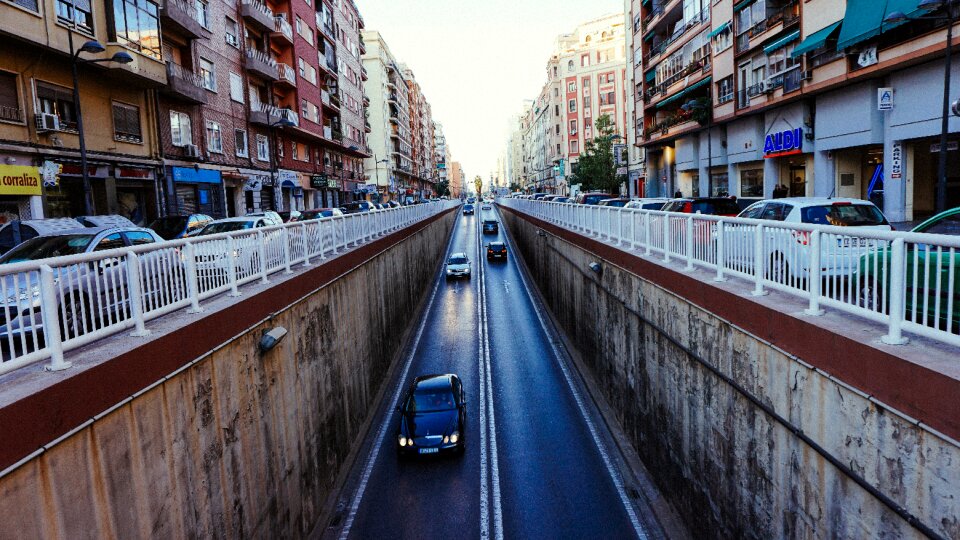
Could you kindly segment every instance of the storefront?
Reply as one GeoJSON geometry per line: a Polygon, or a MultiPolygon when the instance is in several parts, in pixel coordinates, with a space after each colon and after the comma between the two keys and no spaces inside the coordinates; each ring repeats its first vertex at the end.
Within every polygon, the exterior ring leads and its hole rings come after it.
{"type": "MultiPolygon", "coordinates": [[[[159,194],[156,179],[156,170],[153,166],[97,163],[88,163],[87,169],[93,204],[93,212],[97,215],[121,215],[140,225],[147,224],[159,215],[159,194]]],[[[56,178],[44,182],[44,217],[74,217],[87,214],[81,165],[74,162],[53,162],[60,169],[56,178]]]]}
{"type": "Polygon", "coordinates": [[[309,184],[312,189],[305,198],[305,204],[311,208],[330,208],[340,206],[339,197],[340,184],[338,180],[331,178],[324,173],[314,175],[310,175],[309,184]]]}
{"type": "Polygon", "coordinates": [[[810,130],[813,123],[812,114],[807,105],[803,103],[796,103],[765,112],[765,131],[763,145],[764,168],[760,174],[767,178],[760,183],[760,196],[771,196],[778,192],[785,196],[802,197],[812,195],[813,168],[812,137],[810,130]]]}
{"type": "Polygon", "coordinates": [[[0,224],[19,219],[35,219],[43,217],[41,196],[43,177],[40,168],[33,166],[0,165],[0,224]]]}
{"type": "Polygon", "coordinates": [[[280,211],[301,210],[302,200],[302,190],[299,184],[299,177],[297,172],[291,170],[281,169],[276,172],[275,179],[277,192],[275,194],[280,196],[275,210],[280,211]]]}
{"type": "Polygon", "coordinates": [[[194,167],[172,167],[171,172],[174,182],[176,206],[173,210],[180,215],[185,215],[197,213],[209,215],[215,218],[223,218],[226,214],[223,183],[221,172],[217,170],[194,167]]]}
{"type": "Polygon", "coordinates": [[[240,188],[243,194],[243,214],[267,210],[275,210],[274,195],[274,189],[270,184],[271,180],[270,173],[252,169],[240,169],[239,171],[243,178],[242,184],[240,188]]]}
{"type": "MultiPolygon", "coordinates": [[[[47,184],[44,190],[44,217],[50,218],[63,217],[74,217],[86,214],[85,201],[85,194],[80,163],[60,162],[60,173],[55,183],[47,184]]],[[[107,203],[106,180],[108,176],[109,166],[105,164],[88,162],[87,172],[90,183],[92,197],[95,214],[107,214],[107,203]]]]}

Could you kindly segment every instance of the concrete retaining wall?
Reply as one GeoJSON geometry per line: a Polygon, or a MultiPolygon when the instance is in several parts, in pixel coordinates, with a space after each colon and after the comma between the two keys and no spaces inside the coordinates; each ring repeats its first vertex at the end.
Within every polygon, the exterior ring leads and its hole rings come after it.
{"type": "MultiPolygon", "coordinates": [[[[657,277],[677,290],[667,288],[638,273],[615,264],[601,255],[602,245],[504,210],[504,220],[549,307],[579,353],[581,361],[662,490],[698,538],[908,538],[921,536],[918,531],[722,378],[726,376],[805,433],[846,466],[942,536],[960,539],[960,448],[948,438],[911,421],[813,367],[819,358],[798,358],[687,300],[682,293],[692,279],[668,270],[657,277]],[[719,370],[721,377],[693,359],[683,346],[719,370]],[[600,277],[587,268],[594,260],[604,264],[600,277]],[[642,321],[644,317],[663,332],[642,321]]],[[[756,303],[750,316],[773,319],[779,314],[756,303]]],[[[727,301],[729,313],[744,309],[738,301],[727,301]]],[[[833,350],[837,356],[853,351],[833,350]]]]}
{"type": "MultiPolygon", "coordinates": [[[[206,314],[187,327],[161,335],[137,350],[118,351],[112,369],[76,371],[72,378],[87,376],[83,386],[69,387],[69,379],[31,395],[23,407],[15,403],[0,410],[0,423],[4,436],[32,432],[31,422],[66,431],[76,403],[45,404],[85,390],[92,395],[112,392],[116,384],[127,384],[123,366],[173,362],[192,365],[121,405],[0,479],[0,538],[208,538],[241,537],[282,538],[301,537],[326,524],[319,521],[346,459],[356,444],[404,335],[433,279],[457,214],[449,212],[426,224],[402,231],[252,295],[246,294],[226,309],[206,314]],[[277,347],[264,355],[257,350],[262,331],[277,325],[290,331],[277,347]],[[239,337],[223,340],[235,327],[242,328],[239,337]],[[208,352],[198,356],[189,352],[198,347],[208,352]]],[[[86,411],[85,419],[104,411],[96,408],[86,411]]],[[[128,396],[146,385],[120,390],[128,396]]],[[[81,407],[93,407],[75,396],[81,407]]]]}

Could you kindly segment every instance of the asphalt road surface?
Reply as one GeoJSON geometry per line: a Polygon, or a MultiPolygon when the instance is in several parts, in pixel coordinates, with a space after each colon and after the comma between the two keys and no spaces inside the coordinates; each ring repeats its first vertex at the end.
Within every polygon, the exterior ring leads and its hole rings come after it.
{"type": "Polygon", "coordinates": [[[543,313],[538,313],[509,243],[507,262],[486,262],[484,247],[487,242],[508,239],[502,227],[498,234],[480,234],[480,222],[485,218],[499,218],[495,209],[481,210],[478,204],[476,216],[459,216],[447,252],[467,252],[473,264],[470,280],[447,281],[441,274],[431,286],[431,296],[424,320],[417,321],[413,342],[389,386],[377,417],[340,499],[342,505],[335,524],[323,533],[327,538],[646,538],[649,516],[642,515],[623,487],[610,437],[573,370],[554,347],[543,313]],[[467,396],[468,414],[465,455],[399,460],[395,452],[399,416],[395,409],[398,394],[417,375],[454,372],[461,377],[467,396]]]}

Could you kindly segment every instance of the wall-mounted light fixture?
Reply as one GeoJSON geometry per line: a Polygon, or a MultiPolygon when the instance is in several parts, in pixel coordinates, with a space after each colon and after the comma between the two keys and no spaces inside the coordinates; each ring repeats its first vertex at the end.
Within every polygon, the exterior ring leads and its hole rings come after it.
{"type": "Polygon", "coordinates": [[[541,237],[545,237],[546,235],[546,234],[542,229],[538,229],[537,231],[537,235],[541,237]]]}
{"type": "Polygon", "coordinates": [[[591,270],[599,276],[602,275],[603,269],[602,265],[595,261],[593,262],[592,262],[588,265],[591,270]]]}
{"type": "Polygon", "coordinates": [[[271,350],[284,338],[288,331],[284,327],[279,326],[266,331],[265,331],[259,343],[259,348],[262,354],[271,350]]]}

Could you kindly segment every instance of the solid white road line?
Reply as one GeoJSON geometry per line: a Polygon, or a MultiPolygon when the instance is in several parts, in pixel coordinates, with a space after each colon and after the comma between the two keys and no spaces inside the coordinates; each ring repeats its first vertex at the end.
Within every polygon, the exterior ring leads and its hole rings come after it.
{"type": "Polygon", "coordinates": [[[486,372],[487,404],[490,435],[490,456],[493,504],[494,536],[496,540],[503,540],[503,531],[501,497],[498,462],[498,448],[496,440],[496,428],[492,379],[491,372],[489,329],[487,313],[487,305],[483,240],[481,230],[478,237],[478,245],[480,252],[480,267],[481,271],[479,283],[480,289],[480,303],[482,307],[482,323],[483,333],[481,342],[483,353],[482,363],[486,372]]]}
{"type": "MultiPolygon", "coordinates": [[[[391,421],[393,411],[396,407],[405,386],[405,382],[411,365],[418,348],[441,281],[444,277],[443,271],[437,276],[431,295],[408,356],[406,360],[394,393],[378,432],[376,441],[368,457],[347,518],[339,536],[340,540],[347,540],[368,483],[391,421]]],[[[448,257],[455,235],[452,234],[445,253],[444,260],[448,257]]],[[[454,223],[455,230],[458,223],[454,223]]]]}
{"type": "MultiPolygon", "coordinates": [[[[481,447],[480,452],[481,477],[480,482],[480,537],[485,540],[490,537],[489,525],[490,519],[489,513],[488,472],[489,465],[487,448],[486,389],[485,365],[483,359],[483,328],[482,307],[480,297],[482,279],[478,279],[477,284],[477,295],[475,299],[477,310],[478,356],[479,386],[480,390],[479,401],[479,422],[481,447]]],[[[477,254],[478,267],[482,276],[482,253],[478,241],[477,254]]]]}
{"type": "MultiPolygon", "coordinates": [[[[637,537],[643,540],[647,540],[647,535],[624,489],[622,479],[613,466],[612,460],[599,436],[597,428],[588,413],[584,402],[577,388],[574,384],[568,369],[559,352],[531,291],[526,276],[517,262],[520,272],[520,278],[530,302],[553,353],[555,359],[561,370],[575,400],[610,477],[616,489],[622,504],[628,515],[637,537]]],[[[517,254],[509,237],[505,234],[510,247],[510,251],[517,254]]]]}

